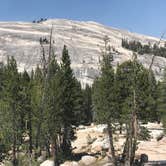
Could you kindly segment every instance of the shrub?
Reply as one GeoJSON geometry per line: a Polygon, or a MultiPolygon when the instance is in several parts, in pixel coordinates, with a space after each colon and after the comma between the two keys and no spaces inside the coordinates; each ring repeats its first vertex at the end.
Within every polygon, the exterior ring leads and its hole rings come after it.
{"type": "Polygon", "coordinates": [[[147,141],[151,138],[150,133],[150,132],[146,127],[142,126],[140,128],[139,136],[138,134],[138,139],[141,140],[147,141]]]}

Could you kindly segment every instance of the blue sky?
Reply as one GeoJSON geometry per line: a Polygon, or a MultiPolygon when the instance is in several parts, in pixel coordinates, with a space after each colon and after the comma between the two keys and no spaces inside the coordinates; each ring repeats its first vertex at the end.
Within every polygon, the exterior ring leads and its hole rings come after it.
{"type": "Polygon", "coordinates": [[[139,33],[146,34],[154,36],[160,36],[166,29],[166,0],[0,0],[0,21],[31,21],[35,19],[44,18],[63,18],[77,20],[81,20],[85,21],[87,20],[96,21],[106,25],[128,30],[139,33]]]}

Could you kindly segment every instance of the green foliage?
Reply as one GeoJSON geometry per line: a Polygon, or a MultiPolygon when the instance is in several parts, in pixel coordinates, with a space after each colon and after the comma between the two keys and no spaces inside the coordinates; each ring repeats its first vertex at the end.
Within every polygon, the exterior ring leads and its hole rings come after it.
{"type": "Polygon", "coordinates": [[[89,124],[93,121],[93,117],[92,104],[92,88],[90,86],[86,85],[85,89],[82,90],[83,96],[83,108],[84,122],[85,124],[89,124]]]}
{"type": "Polygon", "coordinates": [[[112,65],[113,55],[110,49],[110,47],[106,46],[105,50],[102,54],[102,59],[103,57],[101,64],[101,73],[100,77],[96,78],[93,85],[93,97],[92,95],[93,101],[93,108],[95,112],[95,116],[94,118],[100,123],[109,123],[115,120],[116,114],[115,110],[114,85],[114,71],[112,65]]]}
{"type": "Polygon", "coordinates": [[[9,123],[11,127],[10,129],[11,129],[9,134],[11,135],[11,145],[14,146],[15,149],[20,145],[21,141],[22,133],[21,118],[22,113],[20,108],[21,94],[20,95],[21,89],[20,80],[20,76],[17,70],[17,65],[15,59],[12,57],[8,59],[8,62],[6,68],[5,75],[7,79],[5,81],[5,86],[4,99],[8,104],[9,107],[7,115],[9,115],[7,123],[9,123]]]}
{"type": "Polygon", "coordinates": [[[61,66],[61,76],[60,80],[61,84],[61,97],[62,99],[61,108],[63,112],[63,118],[65,125],[69,125],[69,126],[73,123],[75,119],[74,118],[74,109],[73,111],[74,103],[74,98],[73,94],[75,83],[75,79],[71,68],[70,65],[71,64],[70,59],[67,48],[65,45],[62,53],[61,66]]]}
{"type": "Polygon", "coordinates": [[[84,123],[85,121],[85,115],[83,111],[84,111],[83,108],[84,101],[83,100],[83,91],[82,91],[80,82],[78,82],[75,78],[74,82],[74,86],[72,94],[73,98],[73,103],[74,107],[73,108],[74,112],[74,116],[75,118],[73,122],[73,124],[77,126],[84,123]]]}
{"type": "Polygon", "coordinates": [[[18,166],[30,166],[28,165],[36,166],[40,166],[40,163],[39,163],[32,158],[29,158],[31,157],[26,154],[24,155],[25,154],[22,154],[18,155],[18,157],[19,162],[18,166]]]}
{"type": "Polygon", "coordinates": [[[116,75],[116,93],[118,105],[117,109],[119,113],[119,118],[122,124],[123,123],[127,120],[128,120],[128,116],[131,112],[133,108],[133,101],[132,103],[133,95],[133,88],[135,88],[137,113],[139,119],[143,121],[152,121],[156,119],[156,83],[155,78],[152,72],[149,73],[148,70],[143,67],[140,63],[131,61],[127,61],[119,65],[118,64],[116,75]]]}
{"type": "MultiPolygon", "coordinates": [[[[37,66],[36,70],[32,71],[30,76],[25,70],[23,73],[18,73],[17,66],[15,59],[13,57],[9,58],[7,65],[0,64],[0,145],[1,149],[0,154],[1,159],[4,152],[6,154],[13,146],[12,157],[14,163],[17,159],[21,165],[29,164],[25,161],[29,158],[18,158],[16,153],[23,151],[27,151],[28,156],[35,152],[35,158],[40,155],[41,150],[47,150],[47,157],[56,156],[57,160],[61,162],[67,158],[71,157],[71,140],[75,138],[73,128],[72,130],[72,125],[78,125],[87,122],[89,117],[86,117],[90,108],[90,104],[85,99],[85,97],[91,98],[89,90],[88,88],[88,92],[81,89],[81,84],[76,79],[70,66],[70,57],[69,57],[67,48],[65,45],[62,54],[61,64],[59,65],[56,60],[54,54],[52,54],[48,62],[44,68],[37,66]],[[28,143],[23,140],[25,135],[28,139],[28,143]],[[50,143],[54,147],[50,152],[50,143]]],[[[34,162],[33,165],[38,164],[34,162]]]]}
{"type": "MultiPolygon", "coordinates": [[[[45,68],[37,66],[37,68],[29,75],[26,70],[22,73],[18,73],[16,61],[13,57],[9,58],[7,65],[0,64],[0,158],[4,152],[6,154],[13,147],[12,156],[14,160],[14,154],[23,151],[27,153],[27,156],[22,156],[17,159],[21,165],[26,165],[29,161],[28,157],[35,152],[35,157],[39,156],[42,150],[47,151],[47,156],[52,157],[56,160],[61,162],[71,157],[71,141],[75,138],[74,135],[73,125],[90,124],[94,118],[97,122],[111,124],[111,128],[113,123],[117,122],[121,124],[126,123],[131,119],[128,118],[132,111],[133,107],[133,87],[136,92],[136,109],[137,115],[141,121],[152,121],[161,118],[164,123],[165,119],[165,86],[164,82],[156,86],[156,81],[152,72],[149,73],[141,64],[136,61],[127,61],[117,67],[116,74],[112,66],[113,56],[113,52],[110,46],[107,45],[107,38],[104,51],[102,52],[101,73],[95,80],[92,88],[87,85],[85,89],[82,89],[80,83],[75,77],[71,68],[71,63],[69,54],[66,46],[64,46],[60,65],[57,63],[55,55],[51,54],[49,61],[45,64],[45,68]],[[158,112],[156,112],[156,99],[158,95],[158,100],[158,112]],[[27,142],[24,141],[25,134],[28,138],[27,142]],[[50,144],[52,148],[50,151],[50,144]]],[[[145,139],[149,134],[143,129],[143,134],[141,138],[145,139]]],[[[38,164],[32,159],[32,165],[38,164]]],[[[111,132],[113,133],[113,128],[111,132]]]]}
{"type": "Polygon", "coordinates": [[[122,47],[123,47],[127,49],[131,50],[138,53],[139,54],[155,54],[157,56],[166,57],[166,47],[160,47],[155,44],[152,46],[149,42],[149,44],[142,45],[139,41],[129,41],[125,39],[122,39],[122,47]]]}
{"type": "MultiPolygon", "coordinates": [[[[19,161],[17,166],[30,166],[28,165],[36,166],[40,166],[40,163],[39,163],[32,158],[30,158],[26,153],[25,155],[23,154],[20,155],[19,153],[18,157],[18,161],[19,161]]],[[[6,166],[13,166],[13,164],[9,161],[5,161],[4,164],[6,166]]]]}
{"type": "Polygon", "coordinates": [[[166,128],[166,69],[164,72],[164,76],[163,81],[158,83],[157,92],[157,107],[159,119],[160,122],[160,119],[163,123],[164,128],[166,128]]]}
{"type": "Polygon", "coordinates": [[[142,126],[141,125],[140,130],[138,137],[139,140],[148,141],[151,137],[150,132],[146,127],[142,126]]]}

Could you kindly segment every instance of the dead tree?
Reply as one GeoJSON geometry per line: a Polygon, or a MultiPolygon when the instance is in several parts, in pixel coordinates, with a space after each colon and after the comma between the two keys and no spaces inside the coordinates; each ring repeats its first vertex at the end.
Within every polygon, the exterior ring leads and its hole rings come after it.
{"type": "Polygon", "coordinates": [[[41,66],[43,74],[43,84],[42,95],[40,107],[40,122],[38,124],[37,129],[36,140],[35,147],[36,149],[40,148],[40,141],[39,141],[41,133],[41,127],[42,123],[43,119],[42,121],[44,115],[43,114],[45,106],[45,104],[47,100],[47,93],[49,77],[50,77],[49,74],[49,65],[51,61],[52,44],[52,40],[53,26],[52,26],[50,34],[49,42],[48,57],[45,49],[45,48],[42,41],[40,40],[41,51],[42,53],[41,62],[41,66]]]}

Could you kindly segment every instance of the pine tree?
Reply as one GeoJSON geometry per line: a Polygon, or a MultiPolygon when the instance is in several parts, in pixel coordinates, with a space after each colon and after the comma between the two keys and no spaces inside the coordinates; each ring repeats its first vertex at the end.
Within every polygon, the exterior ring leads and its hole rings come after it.
{"type": "Polygon", "coordinates": [[[29,152],[31,156],[32,154],[33,147],[32,140],[32,113],[31,96],[31,79],[28,73],[26,72],[28,71],[24,71],[21,75],[21,103],[20,103],[22,119],[21,118],[22,122],[22,128],[24,129],[23,132],[28,134],[29,138],[29,152]]]}
{"type": "Polygon", "coordinates": [[[10,137],[11,129],[12,125],[13,124],[9,123],[11,119],[10,118],[9,106],[8,102],[4,97],[6,93],[5,90],[5,84],[6,78],[5,67],[1,62],[0,67],[0,161],[4,159],[5,156],[3,154],[7,153],[10,149],[11,143],[12,141],[10,137]]]}
{"type": "Polygon", "coordinates": [[[161,83],[160,81],[158,84],[157,93],[157,108],[159,119],[160,122],[161,120],[165,129],[166,127],[166,110],[165,112],[166,108],[166,69],[164,72],[164,77],[161,83]]]}
{"type": "Polygon", "coordinates": [[[73,111],[74,105],[74,99],[73,94],[75,78],[74,78],[72,70],[70,66],[71,63],[67,48],[68,47],[64,46],[62,54],[61,65],[61,76],[60,81],[61,85],[60,90],[61,88],[61,108],[63,115],[63,117],[62,117],[64,125],[62,149],[64,155],[69,156],[70,156],[71,152],[71,138],[72,126],[70,125],[74,124],[75,119],[74,116],[74,109],[73,111]]]}
{"type": "MultiPolygon", "coordinates": [[[[135,82],[136,86],[137,109],[138,117],[141,120],[146,122],[150,120],[150,121],[154,121],[154,120],[156,116],[156,101],[155,103],[156,97],[156,81],[153,72],[151,72],[151,78],[149,81],[149,74],[148,70],[143,67],[142,65],[137,62],[136,63],[136,78],[135,82]]],[[[124,119],[125,120],[124,114],[128,115],[130,109],[131,111],[132,105],[131,100],[133,93],[132,95],[133,70],[133,62],[131,61],[127,61],[119,65],[118,64],[116,75],[116,92],[117,90],[118,99],[119,111],[121,112],[122,116],[122,120],[124,119]]]]}
{"type": "Polygon", "coordinates": [[[73,95],[73,106],[74,116],[74,120],[73,124],[77,126],[81,124],[84,124],[85,120],[85,116],[83,108],[83,91],[82,91],[80,82],[76,79],[74,80],[73,95]]]}
{"type": "Polygon", "coordinates": [[[81,90],[83,91],[83,107],[84,121],[85,124],[89,124],[92,123],[93,119],[92,104],[92,90],[90,86],[88,85],[86,85],[85,89],[81,90]]]}
{"type": "Polygon", "coordinates": [[[60,80],[61,72],[60,67],[55,59],[55,58],[53,55],[49,65],[49,71],[48,69],[49,75],[48,81],[47,96],[45,117],[45,126],[44,124],[45,130],[45,139],[47,140],[46,145],[47,151],[53,156],[55,165],[59,165],[63,160],[62,158],[61,147],[61,130],[63,125],[63,121],[62,116],[63,118],[63,113],[60,106],[61,106],[61,100],[62,100],[60,95],[61,91],[61,84],[60,80]],[[49,145],[50,143],[52,147],[52,150],[53,151],[49,152],[49,145]]]}
{"type": "Polygon", "coordinates": [[[95,114],[95,118],[98,122],[102,123],[106,123],[108,126],[108,132],[110,143],[110,147],[112,156],[113,164],[116,165],[115,148],[114,150],[113,139],[113,123],[115,122],[116,116],[115,108],[114,89],[114,72],[111,62],[112,64],[113,57],[112,53],[108,44],[108,41],[106,37],[105,39],[105,47],[103,52],[102,55],[103,58],[101,64],[101,73],[100,77],[96,78],[94,82],[93,89],[93,103],[95,114]]]}
{"type": "Polygon", "coordinates": [[[21,123],[20,125],[21,120],[20,107],[19,103],[20,101],[20,75],[18,74],[16,61],[15,60],[12,56],[11,58],[8,58],[8,61],[6,69],[6,80],[5,84],[6,92],[5,96],[9,106],[9,114],[8,112],[9,117],[9,121],[11,124],[11,132],[12,156],[13,154],[12,161],[14,166],[16,166],[18,163],[17,157],[16,156],[17,150],[20,144],[21,144],[20,139],[21,138],[22,138],[21,123]]]}
{"type": "Polygon", "coordinates": [[[34,148],[36,152],[36,156],[38,153],[39,150],[40,152],[40,148],[44,138],[42,136],[41,126],[43,121],[43,114],[41,110],[42,91],[43,89],[43,77],[42,70],[41,70],[38,65],[34,73],[31,77],[31,104],[33,117],[32,118],[32,123],[33,129],[32,131],[34,148]]]}
{"type": "Polygon", "coordinates": [[[127,127],[126,143],[125,145],[124,152],[123,154],[126,162],[129,162],[129,164],[132,164],[134,160],[135,153],[137,141],[138,122],[138,118],[141,121],[146,122],[150,120],[153,121],[156,117],[156,81],[152,72],[150,70],[150,78],[149,75],[149,71],[142,66],[137,60],[135,54],[134,57],[133,61],[129,61],[125,62],[120,65],[118,65],[116,75],[116,92],[118,104],[118,109],[120,119],[119,123],[121,124],[125,123],[127,127]],[[132,118],[127,118],[130,117],[132,118]]]}

